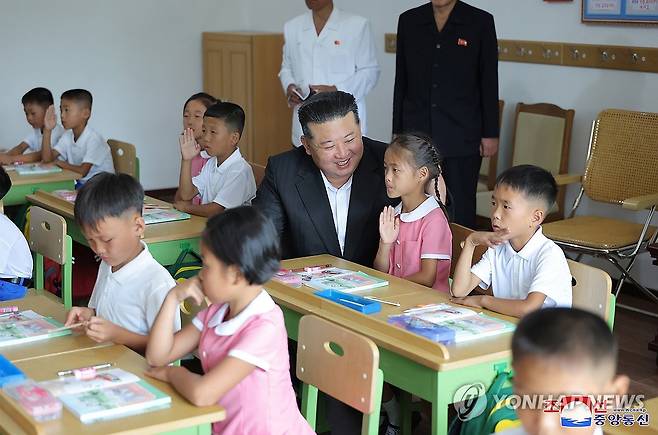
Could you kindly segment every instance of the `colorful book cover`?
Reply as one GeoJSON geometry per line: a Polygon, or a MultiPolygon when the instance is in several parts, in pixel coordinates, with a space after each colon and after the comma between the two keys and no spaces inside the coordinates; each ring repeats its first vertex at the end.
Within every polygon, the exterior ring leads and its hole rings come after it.
{"type": "Polygon", "coordinates": [[[348,274],[318,278],[314,278],[304,284],[308,286],[320,290],[335,290],[349,293],[352,292],[376,288],[386,286],[388,285],[388,281],[371,276],[361,272],[352,272],[348,274]]]}
{"type": "Polygon", "coordinates": [[[76,199],[77,195],[77,191],[73,190],[67,190],[61,189],[63,190],[56,190],[51,193],[71,203],[74,203],[76,199]]]}
{"type": "Polygon", "coordinates": [[[147,208],[143,210],[143,216],[146,225],[160,223],[176,221],[190,219],[191,215],[190,214],[173,209],[167,209],[147,208]]]}
{"type": "Polygon", "coordinates": [[[138,414],[145,412],[168,407],[171,403],[171,398],[142,380],[141,381],[107,388],[94,389],[74,394],[66,394],[58,397],[66,407],[84,423],[91,423],[97,421],[138,414]]]}
{"type": "Polygon", "coordinates": [[[0,323],[0,347],[19,344],[72,334],[69,329],[60,330],[63,324],[53,319],[39,316],[39,318],[33,318],[23,319],[12,322],[4,322],[0,323]]]}
{"type": "Polygon", "coordinates": [[[38,175],[45,174],[56,173],[63,172],[61,168],[52,164],[46,164],[46,165],[39,163],[16,165],[16,171],[18,175],[38,175]]]}
{"type": "Polygon", "coordinates": [[[134,374],[118,368],[107,370],[97,371],[95,375],[88,379],[79,379],[74,376],[64,376],[48,381],[41,382],[40,386],[46,389],[56,396],[75,394],[95,389],[101,389],[126,384],[139,382],[140,378],[134,374]]]}
{"type": "Polygon", "coordinates": [[[28,320],[43,319],[44,317],[37,313],[31,310],[25,310],[21,311],[3,314],[0,315],[0,325],[8,323],[14,323],[28,320]]]}
{"type": "Polygon", "coordinates": [[[308,271],[294,272],[300,277],[303,282],[308,282],[314,279],[318,279],[328,277],[333,277],[351,274],[355,271],[333,267],[329,267],[327,268],[322,268],[318,270],[308,271]]]}

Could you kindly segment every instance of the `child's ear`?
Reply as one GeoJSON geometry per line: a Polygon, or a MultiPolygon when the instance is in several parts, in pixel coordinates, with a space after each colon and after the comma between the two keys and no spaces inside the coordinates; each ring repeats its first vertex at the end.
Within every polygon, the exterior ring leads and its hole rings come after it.
{"type": "Polygon", "coordinates": [[[546,214],[544,210],[540,208],[535,208],[537,209],[534,209],[531,215],[531,223],[534,225],[540,225],[543,221],[545,217],[545,213],[546,214]]]}
{"type": "Polygon", "coordinates": [[[145,222],[143,217],[138,214],[135,214],[134,219],[134,226],[136,234],[142,239],[144,238],[145,226],[145,222]]]}
{"type": "Polygon", "coordinates": [[[234,131],[233,133],[232,131],[230,138],[232,146],[236,147],[241,137],[240,133],[238,131],[234,131]]]}
{"type": "Polygon", "coordinates": [[[242,274],[237,266],[233,265],[231,266],[230,266],[228,270],[229,278],[229,282],[233,285],[238,285],[242,279],[244,279],[242,274]]]}
{"type": "Polygon", "coordinates": [[[429,170],[426,166],[422,166],[424,167],[419,168],[417,173],[420,179],[422,180],[426,180],[429,176],[429,170]]]}
{"type": "Polygon", "coordinates": [[[630,380],[629,376],[623,375],[616,375],[609,384],[606,390],[615,395],[620,396],[627,394],[629,388],[630,380]]]}
{"type": "Polygon", "coordinates": [[[88,120],[90,118],[91,114],[91,108],[87,107],[85,107],[83,111],[83,115],[86,120],[88,120]]]}

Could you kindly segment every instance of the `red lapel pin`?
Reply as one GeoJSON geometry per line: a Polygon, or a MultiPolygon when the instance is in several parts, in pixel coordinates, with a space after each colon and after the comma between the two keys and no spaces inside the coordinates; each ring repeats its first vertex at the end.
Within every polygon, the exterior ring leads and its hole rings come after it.
{"type": "Polygon", "coordinates": [[[457,44],[460,46],[468,46],[468,41],[464,39],[460,38],[458,38],[457,44]]]}
{"type": "Polygon", "coordinates": [[[341,43],[341,41],[339,40],[335,40],[334,43],[336,45],[340,45],[341,43]]]}

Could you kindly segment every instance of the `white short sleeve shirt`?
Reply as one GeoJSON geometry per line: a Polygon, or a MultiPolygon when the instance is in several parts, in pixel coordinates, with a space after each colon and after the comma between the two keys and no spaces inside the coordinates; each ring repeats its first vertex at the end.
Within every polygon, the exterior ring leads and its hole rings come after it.
{"type": "MultiPolygon", "coordinates": [[[[40,151],[42,147],[43,135],[42,130],[38,128],[34,128],[30,134],[22,141],[27,144],[29,148],[29,152],[36,152],[40,151]]],[[[62,125],[57,124],[51,133],[51,145],[57,144],[57,143],[61,137],[64,132],[62,125]]]]}
{"type": "Polygon", "coordinates": [[[251,167],[237,148],[222,164],[218,166],[216,157],[212,157],[204,165],[198,176],[192,178],[192,182],[199,192],[202,204],[207,204],[214,202],[222,206],[226,209],[234,208],[243,205],[249,205],[256,194],[256,185],[251,167]]]}
{"type": "Polygon", "coordinates": [[[525,299],[529,293],[538,292],[546,295],[543,307],[572,307],[572,295],[571,274],[564,253],[555,243],[544,236],[540,226],[533,236],[520,251],[516,252],[508,242],[487,250],[480,261],[472,267],[471,272],[481,280],[480,286],[485,289],[492,285],[494,297],[509,299],[525,299]]]}
{"type": "Polygon", "coordinates": [[[74,140],[73,131],[70,129],[65,131],[53,149],[59,153],[61,158],[74,165],[80,165],[84,163],[90,163],[93,165],[86,176],[79,180],[82,184],[87,181],[95,175],[101,172],[107,172],[114,173],[114,168],[111,153],[109,146],[103,137],[89,126],[86,126],[76,142],[74,140]]]}
{"type": "Polygon", "coordinates": [[[0,278],[32,278],[33,262],[30,249],[26,240],[23,234],[9,218],[3,214],[0,214],[0,278]]]}
{"type": "MultiPolygon", "coordinates": [[[[97,315],[136,334],[148,335],[163,302],[169,291],[176,284],[169,272],[154,259],[150,253],[147,246],[143,243],[144,250],[136,257],[116,272],[112,272],[110,265],[104,262],[100,265],[97,279],[89,303],[89,307],[95,309],[97,315]]],[[[174,323],[175,331],[181,328],[180,313],[177,313],[174,323]]]]}

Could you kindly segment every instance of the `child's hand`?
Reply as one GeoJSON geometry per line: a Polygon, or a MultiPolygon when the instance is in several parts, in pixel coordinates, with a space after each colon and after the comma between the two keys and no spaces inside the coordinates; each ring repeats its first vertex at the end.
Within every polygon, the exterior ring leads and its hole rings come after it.
{"type": "Polygon", "coordinates": [[[92,316],[89,320],[86,331],[87,336],[93,340],[100,343],[104,342],[113,341],[117,334],[117,326],[111,322],[100,317],[92,316]]]}
{"type": "Polygon", "coordinates": [[[194,133],[191,128],[187,128],[179,138],[179,141],[182,159],[187,161],[195,158],[201,152],[200,147],[196,141],[194,137],[194,133]]]}
{"type": "Polygon", "coordinates": [[[94,310],[86,307],[72,307],[70,311],[68,312],[67,317],[65,322],[65,326],[69,326],[73,324],[89,321],[94,314],[94,310]]]}
{"type": "Polygon", "coordinates": [[[47,109],[45,114],[44,121],[44,129],[48,130],[52,130],[55,128],[57,121],[54,105],[50,105],[47,109]]]}
{"type": "Polygon", "coordinates": [[[379,230],[382,243],[389,244],[395,242],[399,234],[399,226],[400,222],[399,217],[395,217],[395,209],[390,206],[386,206],[380,214],[379,223],[379,230]]]}
{"type": "Polygon", "coordinates": [[[476,232],[472,233],[468,236],[466,241],[471,243],[473,246],[477,246],[484,245],[490,248],[492,248],[501,244],[510,239],[510,233],[508,229],[500,229],[493,232],[476,232]]]}
{"type": "Polygon", "coordinates": [[[487,296],[483,295],[476,295],[472,296],[468,296],[459,298],[451,298],[450,301],[451,302],[458,304],[476,308],[484,308],[483,299],[487,296]]]}
{"type": "Polygon", "coordinates": [[[145,371],[144,373],[148,376],[155,379],[165,382],[169,383],[169,379],[168,375],[170,366],[165,366],[163,367],[152,367],[145,371]]]}
{"type": "Polygon", "coordinates": [[[173,203],[173,207],[178,210],[182,212],[187,212],[188,207],[191,203],[191,201],[178,200],[173,203]]]}
{"type": "Polygon", "coordinates": [[[202,304],[205,298],[201,287],[201,283],[197,275],[180,283],[170,290],[170,295],[176,299],[177,303],[180,303],[189,297],[199,306],[202,304]]]}

